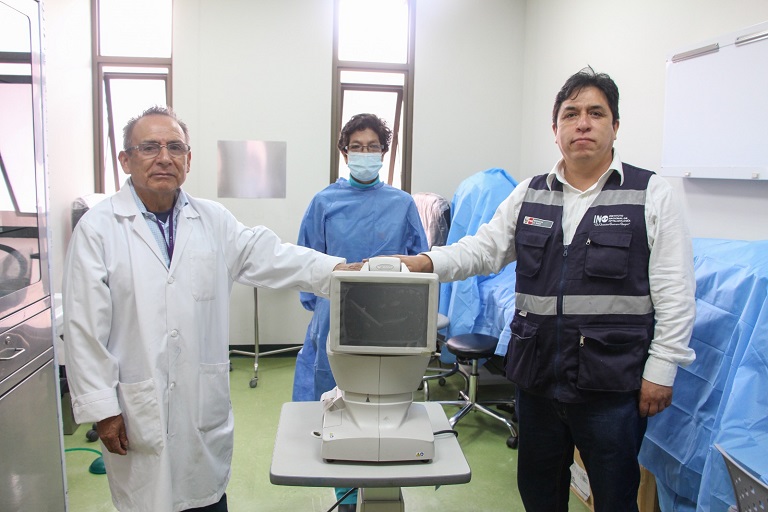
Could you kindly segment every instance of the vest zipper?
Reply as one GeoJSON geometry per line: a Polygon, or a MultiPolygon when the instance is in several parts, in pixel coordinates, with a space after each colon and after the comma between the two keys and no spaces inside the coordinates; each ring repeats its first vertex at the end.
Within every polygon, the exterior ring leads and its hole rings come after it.
{"type": "Polygon", "coordinates": [[[568,246],[564,246],[563,259],[563,263],[561,269],[560,283],[557,300],[557,330],[557,351],[556,351],[554,368],[555,372],[555,381],[557,384],[555,389],[554,398],[558,399],[562,385],[559,368],[561,360],[561,352],[560,347],[562,344],[561,336],[562,336],[563,309],[563,302],[565,283],[565,278],[567,266],[568,246]]]}

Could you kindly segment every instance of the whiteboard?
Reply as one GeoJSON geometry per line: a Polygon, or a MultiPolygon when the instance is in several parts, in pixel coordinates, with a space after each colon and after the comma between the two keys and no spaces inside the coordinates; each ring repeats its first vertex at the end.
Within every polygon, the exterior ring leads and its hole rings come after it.
{"type": "Polygon", "coordinates": [[[768,21],[675,52],[668,57],[666,65],[666,91],[661,175],[666,176],[702,178],[768,180],[768,21]]]}

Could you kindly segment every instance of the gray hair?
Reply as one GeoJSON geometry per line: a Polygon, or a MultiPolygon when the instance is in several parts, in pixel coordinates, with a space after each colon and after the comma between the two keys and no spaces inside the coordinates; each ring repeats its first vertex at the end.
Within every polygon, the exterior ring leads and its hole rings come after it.
{"type": "Polygon", "coordinates": [[[189,133],[186,124],[178,118],[175,112],[169,107],[155,105],[143,111],[140,115],[129,120],[123,130],[123,148],[126,149],[131,147],[132,133],[136,123],[144,117],[151,115],[163,115],[171,118],[178,123],[184,133],[185,143],[189,144],[189,133]]]}

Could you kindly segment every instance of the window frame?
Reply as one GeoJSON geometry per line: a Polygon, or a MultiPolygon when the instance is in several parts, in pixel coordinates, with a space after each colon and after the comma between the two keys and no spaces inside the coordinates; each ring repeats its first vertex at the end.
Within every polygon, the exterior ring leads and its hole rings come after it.
{"type": "MultiPolygon", "coordinates": [[[[393,132],[393,139],[390,149],[391,154],[394,155],[398,144],[402,147],[401,189],[409,193],[411,189],[412,162],[413,101],[414,79],[414,54],[416,0],[408,0],[408,39],[407,62],[403,64],[393,63],[369,62],[340,60],[338,56],[339,34],[339,0],[334,0],[333,51],[332,68],[333,72],[332,85],[332,110],[330,152],[330,183],[334,183],[338,178],[338,171],[341,159],[340,152],[337,147],[338,137],[342,127],[343,95],[346,90],[375,91],[393,92],[396,88],[402,90],[402,100],[396,108],[403,114],[395,119],[396,125],[402,118],[402,140],[397,141],[400,126],[390,128],[393,132]],[[384,84],[354,84],[341,82],[341,75],[343,71],[398,73],[403,75],[403,87],[384,84]]],[[[391,158],[389,176],[393,175],[395,158],[391,158]]]]}
{"type": "MultiPolygon", "coordinates": [[[[339,133],[341,126],[341,115],[344,110],[344,93],[348,91],[373,92],[387,92],[396,94],[397,98],[395,107],[394,126],[390,127],[392,134],[392,138],[388,152],[392,157],[389,161],[389,166],[386,183],[391,184],[393,180],[396,160],[394,157],[397,151],[399,144],[399,136],[400,124],[405,87],[396,85],[366,84],[345,83],[340,85],[340,103],[338,119],[339,129],[336,133],[339,133]]],[[[337,162],[335,167],[338,179],[338,174],[339,164],[341,159],[337,144],[339,139],[337,135],[334,145],[337,162]]]]}
{"type": "Polygon", "coordinates": [[[116,191],[120,189],[119,168],[117,160],[118,147],[122,146],[122,127],[103,126],[106,118],[108,124],[112,124],[111,107],[111,98],[107,98],[108,84],[105,80],[109,78],[156,80],[163,79],[165,83],[167,106],[172,107],[172,55],[168,58],[146,57],[132,57],[102,56],[100,50],[100,13],[99,8],[101,0],[91,0],[92,64],[93,108],[94,154],[94,187],[96,193],[105,193],[107,170],[104,163],[108,156],[113,164],[113,176],[116,191]],[[156,74],[104,71],[105,68],[121,68],[165,68],[168,72],[156,74]],[[104,137],[105,132],[112,143],[112,155],[106,155],[107,142],[104,137]]]}

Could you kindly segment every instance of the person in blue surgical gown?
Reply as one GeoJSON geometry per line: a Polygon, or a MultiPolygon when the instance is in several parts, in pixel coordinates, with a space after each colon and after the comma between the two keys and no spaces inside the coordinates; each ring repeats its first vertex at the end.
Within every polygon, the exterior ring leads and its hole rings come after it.
{"type": "MultiPolygon", "coordinates": [[[[350,171],[350,179],[341,178],[315,195],[308,207],[301,223],[298,244],[333,256],[346,257],[348,261],[361,261],[372,256],[403,254],[415,255],[428,250],[428,242],[415,204],[410,194],[379,181],[379,171],[393,135],[384,121],[372,114],[359,114],[352,117],[341,131],[337,145],[350,171]]],[[[323,393],[335,387],[326,352],[326,342],[329,330],[330,301],[302,291],[300,298],[303,307],[314,313],[307,330],[303,347],[297,357],[293,394],[293,401],[318,401],[323,393]]],[[[341,503],[354,503],[351,495],[341,503]]]]}

